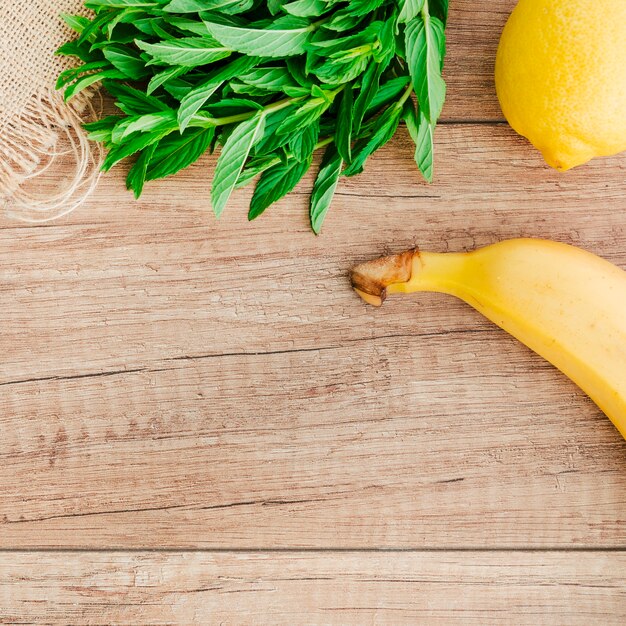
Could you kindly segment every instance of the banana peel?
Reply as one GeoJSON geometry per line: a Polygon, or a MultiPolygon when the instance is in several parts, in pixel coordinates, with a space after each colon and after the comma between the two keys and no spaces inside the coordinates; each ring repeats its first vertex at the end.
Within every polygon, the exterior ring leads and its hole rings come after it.
{"type": "Polygon", "coordinates": [[[554,365],[579,386],[611,420],[626,440],[626,272],[594,254],[566,244],[536,239],[511,239],[466,253],[437,253],[412,250],[363,263],[352,270],[351,280],[354,290],[369,304],[380,306],[388,294],[427,291],[443,293],[458,297],[554,365]]]}

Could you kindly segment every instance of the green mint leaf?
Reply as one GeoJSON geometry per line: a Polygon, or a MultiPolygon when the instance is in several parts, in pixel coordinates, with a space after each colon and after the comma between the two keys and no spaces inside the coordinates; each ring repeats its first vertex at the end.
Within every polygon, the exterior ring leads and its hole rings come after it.
{"type": "Polygon", "coordinates": [[[91,50],[91,46],[87,43],[80,44],[76,41],[70,41],[62,45],[53,53],[58,56],[64,56],[75,57],[79,59],[84,63],[88,63],[101,60],[102,59],[101,52],[91,50]]]}
{"type": "Polygon", "coordinates": [[[178,113],[178,121],[181,131],[184,131],[194,116],[202,107],[211,96],[222,86],[223,82],[208,82],[210,83],[200,85],[187,93],[180,102],[180,107],[178,113]]]}
{"type": "Polygon", "coordinates": [[[408,23],[405,30],[405,40],[407,63],[415,86],[415,90],[421,110],[429,121],[436,122],[441,112],[445,98],[446,88],[445,83],[441,75],[442,67],[441,49],[445,39],[443,23],[438,19],[423,12],[420,16],[408,23]]]}
{"type": "Polygon", "coordinates": [[[396,100],[401,93],[405,90],[410,81],[410,76],[399,76],[391,79],[379,86],[378,90],[367,107],[366,115],[370,115],[375,113],[381,108],[396,100]]]}
{"type": "Polygon", "coordinates": [[[123,119],[123,116],[115,115],[111,115],[102,119],[89,123],[84,124],[83,128],[87,131],[89,140],[110,143],[113,130],[117,123],[123,119]]]}
{"type": "Polygon", "coordinates": [[[398,17],[398,21],[402,23],[409,22],[418,16],[424,4],[424,0],[400,0],[400,12],[398,17]]]}
{"type": "Polygon", "coordinates": [[[238,189],[243,187],[250,183],[255,177],[272,167],[282,162],[280,157],[273,155],[267,155],[251,159],[239,176],[235,188],[238,189]]]}
{"type": "Polygon", "coordinates": [[[425,116],[421,111],[416,112],[414,104],[409,101],[405,106],[405,112],[403,117],[410,135],[416,146],[414,157],[418,168],[427,182],[431,183],[433,179],[433,141],[434,125],[425,116]]]}
{"type": "Polygon", "coordinates": [[[265,57],[285,57],[303,54],[311,31],[309,22],[299,22],[299,27],[273,28],[265,29],[246,28],[217,23],[213,23],[206,21],[206,25],[211,35],[224,46],[244,54],[265,57]]]}
{"type": "Polygon", "coordinates": [[[146,178],[147,169],[158,144],[154,143],[153,144],[144,149],[135,163],[128,172],[126,183],[127,189],[132,190],[136,199],[137,199],[141,196],[146,178]]]}
{"type": "Polygon", "coordinates": [[[108,8],[123,8],[132,7],[155,8],[159,8],[159,2],[152,0],[89,0],[85,2],[85,7],[93,9],[97,9],[105,7],[108,8]]]}
{"type": "Polygon", "coordinates": [[[353,104],[353,91],[350,85],[342,93],[340,105],[338,110],[335,137],[335,143],[338,151],[342,159],[349,163],[351,160],[351,148],[354,118],[353,117],[355,108],[353,104]]]}
{"type": "Polygon", "coordinates": [[[111,64],[107,61],[96,61],[94,62],[87,63],[77,67],[68,69],[60,73],[56,85],[56,89],[60,89],[72,82],[82,75],[90,72],[108,67],[109,69],[111,64]]]}
{"type": "Polygon", "coordinates": [[[288,14],[300,17],[317,17],[322,15],[329,10],[329,4],[323,0],[296,0],[285,4],[284,4],[282,8],[288,14]]]}
{"type": "Polygon", "coordinates": [[[287,67],[278,67],[266,66],[264,67],[257,67],[249,71],[238,76],[238,80],[247,85],[257,88],[261,93],[266,92],[282,92],[289,96],[296,97],[304,96],[310,94],[310,89],[305,88],[300,86],[298,82],[293,78],[287,67]]]}
{"type": "Polygon", "coordinates": [[[193,117],[218,90],[222,87],[225,82],[250,69],[256,65],[260,60],[260,58],[254,57],[240,57],[210,74],[206,81],[193,88],[181,99],[178,115],[179,124],[182,132],[187,127],[193,117]]]}
{"type": "Polygon", "coordinates": [[[191,19],[186,17],[182,17],[174,15],[165,15],[163,18],[164,22],[168,25],[186,33],[190,33],[197,36],[209,38],[213,41],[216,41],[211,36],[204,22],[196,19],[191,19]]]}
{"type": "Polygon", "coordinates": [[[115,98],[116,102],[116,106],[129,115],[149,113],[157,111],[166,111],[171,110],[169,106],[157,97],[149,95],[124,83],[118,82],[105,81],[105,87],[109,94],[115,98]]]}
{"type": "Polygon", "coordinates": [[[362,22],[363,18],[362,16],[352,15],[347,9],[343,9],[336,12],[325,26],[327,29],[339,32],[345,32],[355,28],[362,22]]]}
{"type": "Polygon", "coordinates": [[[349,14],[356,16],[361,16],[366,15],[374,11],[384,4],[385,4],[386,0],[352,0],[349,5],[348,10],[349,14]]]}
{"type": "Polygon", "coordinates": [[[341,173],[343,161],[335,146],[331,144],[327,147],[312,191],[310,203],[310,215],[311,227],[316,234],[320,234],[323,222],[331,205],[332,201],[341,173]]]}
{"type": "Polygon", "coordinates": [[[154,75],[150,80],[147,87],[146,92],[149,96],[153,93],[160,87],[172,80],[188,73],[192,68],[185,66],[172,66],[154,75]]]}
{"type": "Polygon", "coordinates": [[[264,156],[274,152],[287,144],[290,138],[289,134],[280,135],[276,132],[282,123],[293,114],[297,107],[293,105],[278,110],[270,112],[267,116],[263,135],[255,146],[254,149],[255,156],[264,156]]]}
{"type": "Polygon", "coordinates": [[[401,115],[401,111],[397,106],[392,106],[385,110],[375,121],[375,127],[371,135],[357,142],[353,151],[352,160],[350,164],[343,172],[345,176],[352,176],[361,172],[366,161],[369,156],[388,142],[394,134],[400,121],[401,115]]]}
{"type": "Polygon", "coordinates": [[[60,16],[67,25],[73,30],[80,35],[86,27],[90,24],[90,20],[84,16],[72,15],[64,13],[61,13],[60,16]]]}
{"type": "Polygon", "coordinates": [[[282,9],[283,4],[284,4],[283,0],[267,0],[268,9],[272,16],[277,15],[282,9]]]}
{"type": "Polygon", "coordinates": [[[64,97],[65,101],[69,101],[73,97],[88,87],[108,78],[124,79],[126,76],[118,70],[111,69],[88,74],[83,76],[68,86],[64,93],[64,97]]]}
{"type": "Polygon", "coordinates": [[[243,12],[253,7],[255,0],[173,0],[163,8],[164,11],[174,13],[198,13],[208,11],[219,11],[225,14],[234,14],[243,12]]]}
{"type": "Polygon", "coordinates": [[[369,157],[392,137],[403,119],[414,142],[416,164],[427,180],[433,179],[433,132],[446,95],[442,73],[448,0],[198,0],[87,0],[86,6],[94,10],[90,17],[64,16],[66,23],[78,33],[75,40],[62,45],[56,53],[78,58],[83,64],[61,72],[56,85],[69,97],[101,81],[121,112],[86,126],[89,139],[102,142],[107,151],[104,170],[133,155],[137,156],[127,176],[127,186],[139,197],[147,180],[168,176],[193,163],[204,152],[222,146],[211,186],[211,199],[216,216],[222,213],[233,190],[260,177],[252,199],[249,217],[253,219],[294,186],[311,165],[314,152],[328,145],[311,196],[310,216],[312,229],[319,233],[340,176],[360,173],[369,157]],[[411,100],[414,92],[420,108],[411,100]]]}
{"type": "Polygon", "coordinates": [[[144,133],[138,134],[130,138],[125,142],[110,149],[105,158],[102,167],[102,171],[108,171],[114,165],[120,161],[146,148],[162,139],[167,134],[164,132],[158,132],[154,133],[144,133]]]}
{"type": "Polygon", "coordinates": [[[153,180],[171,175],[192,164],[207,150],[213,138],[215,132],[214,128],[201,129],[192,129],[183,134],[173,133],[160,140],[147,168],[146,180],[153,180]]]}
{"type": "Polygon", "coordinates": [[[115,19],[117,13],[113,12],[107,11],[97,14],[96,16],[89,24],[84,27],[77,41],[80,44],[88,42],[92,43],[96,40],[99,31],[106,27],[109,22],[115,19]]]}
{"type": "Polygon", "coordinates": [[[134,133],[139,132],[174,131],[177,128],[175,111],[166,111],[135,116],[126,117],[116,125],[112,132],[111,141],[113,143],[118,144],[125,140],[128,136],[134,133]]]}
{"type": "Polygon", "coordinates": [[[448,0],[429,0],[429,9],[430,13],[440,19],[444,26],[445,26],[447,22],[448,10],[448,0]]]}
{"type": "Polygon", "coordinates": [[[212,45],[211,41],[205,39],[188,37],[176,40],[170,40],[152,44],[137,40],[136,43],[139,48],[145,51],[155,60],[165,64],[192,67],[209,64],[224,59],[232,54],[232,49],[219,45],[212,45]]]}
{"type": "MultiPolygon", "coordinates": [[[[380,78],[382,73],[380,64],[371,63],[365,72],[362,77],[360,90],[356,100],[353,115],[354,134],[358,134],[361,128],[362,123],[366,113],[379,89],[380,78]]],[[[348,161],[344,155],[342,155],[344,160],[348,161]]]]}
{"type": "Polygon", "coordinates": [[[237,126],[227,140],[222,150],[215,169],[211,194],[214,213],[218,218],[223,211],[234,188],[254,145],[263,134],[265,122],[265,113],[260,113],[237,126]]]}
{"type": "Polygon", "coordinates": [[[320,118],[323,113],[329,108],[330,104],[326,98],[312,98],[301,106],[291,115],[285,119],[277,129],[276,132],[279,135],[291,134],[302,128],[311,124],[320,118]]]}
{"type": "Polygon", "coordinates": [[[289,152],[292,157],[298,161],[304,161],[311,158],[317,143],[320,131],[320,127],[319,120],[300,130],[289,142],[288,145],[289,152]]]}
{"type": "MultiPolygon", "coordinates": [[[[145,10],[142,8],[128,8],[119,11],[113,19],[106,24],[106,31],[107,37],[109,41],[113,41],[115,28],[119,24],[126,24],[131,23],[138,19],[142,18],[145,14],[145,10]]],[[[130,37],[127,43],[130,43],[130,37]]]]}
{"type": "Polygon", "coordinates": [[[289,161],[285,164],[282,163],[274,166],[263,173],[256,187],[251,201],[248,216],[248,220],[253,220],[260,216],[268,207],[292,191],[310,167],[311,163],[310,157],[308,160],[299,162],[294,159],[289,161]]]}
{"type": "Polygon", "coordinates": [[[126,46],[113,44],[115,45],[108,45],[103,51],[104,56],[113,66],[127,77],[134,80],[139,80],[149,74],[148,69],[138,53],[126,46]]]}

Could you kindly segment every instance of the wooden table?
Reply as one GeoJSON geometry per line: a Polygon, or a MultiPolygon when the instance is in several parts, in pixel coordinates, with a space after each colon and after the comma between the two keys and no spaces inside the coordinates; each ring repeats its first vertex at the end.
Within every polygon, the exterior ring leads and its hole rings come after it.
{"type": "Polygon", "coordinates": [[[449,96],[438,132],[435,184],[421,183],[405,132],[369,161],[363,176],[343,181],[321,238],[310,234],[305,211],[312,179],[250,226],[245,219],[249,192],[240,193],[220,221],[213,219],[209,204],[210,157],[171,180],[153,184],[138,203],[125,191],[121,169],[103,177],[92,201],[61,221],[37,227],[3,218],[1,225],[0,509],[0,623],[259,623],[290,624],[511,623],[624,624],[626,619],[626,445],[612,425],[578,389],[544,361],[459,302],[437,295],[391,300],[380,311],[365,305],[350,291],[347,276],[353,263],[418,244],[433,250],[463,250],[509,237],[539,236],[581,245],[626,268],[626,155],[598,160],[564,175],[548,169],[535,151],[503,122],[491,78],[497,39],[515,0],[455,0],[451,8],[447,68],[449,96]]]}

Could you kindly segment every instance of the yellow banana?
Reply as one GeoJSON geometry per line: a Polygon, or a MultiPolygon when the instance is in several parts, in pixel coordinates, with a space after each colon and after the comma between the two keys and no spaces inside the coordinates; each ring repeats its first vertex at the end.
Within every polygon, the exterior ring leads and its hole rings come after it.
{"type": "Polygon", "coordinates": [[[608,416],[622,435],[626,439],[626,272],[593,254],[572,246],[547,240],[514,239],[494,244],[468,253],[433,253],[414,250],[368,262],[354,268],[351,276],[353,288],[366,301],[379,307],[388,293],[427,291],[446,293],[460,298],[550,362],[576,383],[608,416]]]}

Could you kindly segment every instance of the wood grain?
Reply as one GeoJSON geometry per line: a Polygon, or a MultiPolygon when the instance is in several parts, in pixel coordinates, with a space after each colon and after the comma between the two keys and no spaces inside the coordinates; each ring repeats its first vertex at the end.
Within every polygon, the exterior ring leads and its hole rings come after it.
{"type": "MultiPolygon", "coordinates": [[[[454,332],[417,330],[416,334],[364,337],[334,347],[259,354],[237,354],[164,360],[133,372],[7,385],[10,403],[1,420],[4,440],[0,546],[184,546],[269,548],[291,546],[359,548],[374,546],[398,547],[626,545],[624,524],[626,444],[603,415],[562,376],[500,331],[472,327],[454,332]]],[[[423,305],[450,306],[444,299],[431,299],[423,305]]]]}
{"type": "Polygon", "coordinates": [[[619,625],[626,620],[626,555],[611,553],[357,553],[317,554],[298,553],[266,554],[233,553],[211,554],[47,554],[17,553],[0,556],[0,602],[4,607],[0,623],[177,624],[314,624],[462,624],[466,625],[509,624],[619,625]]]}
{"type": "Polygon", "coordinates": [[[0,487],[0,545],[9,546],[333,546],[478,546],[625,545],[624,442],[597,409],[563,377],[459,302],[435,296],[391,301],[379,311],[364,305],[348,289],[347,272],[353,263],[383,252],[390,241],[397,250],[417,244],[437,250],[470,248],[510,236],[545,236],[581,244],[626,267],[626,238],[621,181],[624,157],[599,161],[565,176],[548,172],[505,126],[454,125],[440,129],[442,181],[430,188],[414,182],[405,138],[400,138],[374,160],[363,178],[368,197],[350,180],[323,237],[312,237],[305,220],[305,195],[293,195],[256,224],[247,227],[237,206],[218,224],[206,213],[206,198],[195,189],[202,165],[152,190],[140,205],[126,205],[119,175],[105,178],[91,209],[102,223],[4,229],[0,234],[4,251],[0,264],[4,284],[0,416],[4,437],[0,453],[9,466],[0,487]],[[511,167],[511,157],[519,148],[525,157],[511,167]]]}
{"type": "MultiPolygon", "coordinates": [[[[416,322],[412,301],[376,311],[363,306],[346,286],[350,266],[390,249],[400,250],[417,245],[438,251],[468,249],[509,237],[530,236],[553,238],[585,247],[626,268],[626,231],[623,183],[626,155],[598,161],[565,175],[550,170],[505,126],[457,125],[439,129],[439,174],[436,185],[419,184],[406,135],[401,136],[375,158],[362,176],[344,182],[322,237],[312,236],[306,218],[308,183],[249,226],[243,206],[249,195],[241,194],[219,223],[210,214],[205,170],[212,166],[210,158],[177,177],[154,185],[139,204],[127,202],[120,171],[104,177],[93,203],[58,223],[33,228],[7,221],[0,233],[0,266],[4,295],[1,305],[3,324],[1,382],[139,368],[156,359],[205,354],[312,348],[375,333],[374,325],[385,334],[415,332],[416,322]],[[72,224],[73,220],[93,220],[92,224],[72,224]]],[[[446,305],[420,310],[420,326],[453,329],[468,323],[446,305]]]]}
{"type": "Polygon", "coordinates": [[[229,546],[390,547],[625,545],[624,442],[600,412],[566,379],[459,302],[432,296],[392,300],[379,311],[363,304],[347,287],[347,272],[353,263],[382,252],[390,241],[395,248],[466,249],[511,236],[547,236],[583,245],[626,267],[626,233],[620,186],[624,157],[598,162],[565,176],[546,172],[532,152],[511,167],[510,160],[520,143],[505,126],[453,125],[440,129],[442,181],[431,187],[415,184],[405,138],[400,138],[372,162],[361,187],[350,180],[323,237],[312,237],[305,220],[305,195],[294,195],[249,228],[236,205],[219,224],[206,214],[206,198],[196,190],[203,165],[155,187],[137,209],[119,202],[120,175],[103,179],[93,224],[55,224],[42,228],[6,228],[0,232],[6,254],[0,262],[4,281],[0,424],[7,435],[0,444],[8,468],[0,485],[0,546],[229,546]]]}
{"type": "MultiPolygon", "coordinates": [[[[435,184],[421,183],[413,162],[411,143],[403,132],[368,162],[364,175],[342,181],[321,238],[311,235],[306,217],[311,175],[291,195],[250,226],[245,218],[250,191],[239,192],[221,220],[214,220],[209,207],[209,179],[216,160],[209,156],[176,177],[150,185],[138,203],[125,191],[123,167],[105,175],[87,205],[56,222],[37,226],[0,217],[0,463],[0,623],[258,623],[260,614],[272,623],[622,624],[626,618],[624,583],[626,544],[626,442],[588,399],[558,372],[459,302],[438,295],[390,300],[380,311],[364,305],[348,288],[350,266],[383,253],[415,246],[436,251],[465,250],[513,236],[546,237],[582,246],[626,269],[626,154],[596,161],[563,175],[550,170],[528,143],[503,123],[493,84],[493,61],[500,31],[515,1],[457,0],[451,3],[446,70],[448,97],[437,133],[435,184]],[[421,552],[344,552],[337,549],[429,549],[421,552]],[[14,549],[86,549],[82,552],[21,552],[14,549]]],[[[41,184],[40,192],[64,182],[52,178],[41,184]]]]}
{"type": "Polygon", "coordinates": [[[452,0],[449,4],[449,18],[446,30],[447,50],[444,69],[444,76],[447,83],[447,92],[446,101],[442,115],[442,124],[457,121],[471,122],[475,121],[490,122],[503,121],[503,116],[495,95],[494,72],[496,52],[500,34],[510,13],[518,0],[499,0],[490,2],[483,0],[452,0]]]}

